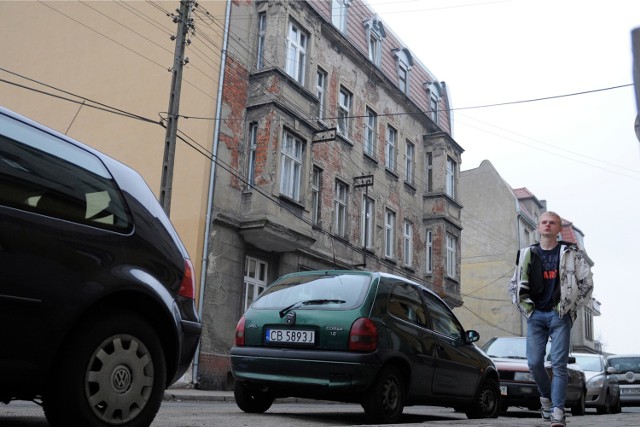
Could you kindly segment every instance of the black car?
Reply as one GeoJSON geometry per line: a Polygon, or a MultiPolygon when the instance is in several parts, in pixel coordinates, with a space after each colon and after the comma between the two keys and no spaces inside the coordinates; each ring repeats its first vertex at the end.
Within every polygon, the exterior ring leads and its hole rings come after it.
{"type": "Polygon", "coordinates": [[[124,424],[131,427],[149,426],[158,411],[165,389],[180,378],[189,367],[199,341],[201,327],[194,301],[195,285],[192,265],[185,248],[154,195],[137,172],[97,151],[8,110],[0,108],[0,326],[0,401],[8,403],[12,400],[41,400],[50,426],[102,427],[124,424]]]}
{"type": "Polygon", "coordinates": [[[244,412],[266,412],[276,398],[293,396],[361,404],[369,420],[376,423],[394,423],[399,420],[405,406],[419,404],[451,407],[464,412],[470,418],[488,418],[498,416],[500,401],[497,371],[490,359],[473,344],[480,337],[476,331],[465,331],[445,302],[424,286],[400,277],[384,273],[360,271],[309,271],[289,274],[268,286],[238,322],[235,344],[230,353],[236,403],[244,412]]]}

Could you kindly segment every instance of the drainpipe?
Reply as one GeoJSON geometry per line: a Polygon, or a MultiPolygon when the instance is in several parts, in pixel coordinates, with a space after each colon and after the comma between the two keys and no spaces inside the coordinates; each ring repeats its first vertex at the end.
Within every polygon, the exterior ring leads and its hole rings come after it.
{"type": "MultiPolygon", "coordinates": [[[[203,251],[202,268],[200,282],[200,290],[198,308],[198,316],[202,320],[203,309],[206,284],[206,275],[208,268],[208,264],[209,238],[214,196],[217,154],[218,150],[220,129],[221,125],[221,110],[223,89],[226,63],[231,9],[231,0],[227,0],[223,40],[223,48],[221,58],[216,107],[216,129],[214,133],[210,177],[206,215],[205,233],[203,247],[203,251]]],[[[193,365],[192,381],[197,384],[198,378],[199,359],[201,343],[198,344],[193,365]]]]}

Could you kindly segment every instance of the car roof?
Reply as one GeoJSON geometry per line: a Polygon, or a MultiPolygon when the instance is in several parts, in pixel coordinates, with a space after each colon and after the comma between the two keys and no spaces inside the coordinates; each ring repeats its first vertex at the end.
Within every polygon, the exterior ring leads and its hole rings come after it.
{"type": "Polygon", "coordinates": [[[640,358],[640,354],[617,354],[608,356],[607,355],[607,359],[622,358],[640,358]]]}

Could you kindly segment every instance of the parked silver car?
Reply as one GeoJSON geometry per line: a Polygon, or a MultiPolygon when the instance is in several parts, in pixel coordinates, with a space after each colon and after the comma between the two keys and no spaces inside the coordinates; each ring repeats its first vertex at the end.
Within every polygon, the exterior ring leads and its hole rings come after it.
{"type": "Polygon", "coordinates": [[[615,375],[619,381],[621,406],[640,406],[640,354],[620,354],[607,357],[607,361],[608,365],[616,370],[615,375]]]}
{"type": "Polygon", "coordinates": [[[587,381],[586,385],[587,389],[586,400],[585,404],[587,408],[595,408],[599,414],[619,413],[621,409],[620,400],[620,390],[618,378],[614,375],[615,369],[608,366],[605,356],[600,354],[588,353],[571,353],[576,360],[576,364],[580,366],[583,370],[587,381]]]}

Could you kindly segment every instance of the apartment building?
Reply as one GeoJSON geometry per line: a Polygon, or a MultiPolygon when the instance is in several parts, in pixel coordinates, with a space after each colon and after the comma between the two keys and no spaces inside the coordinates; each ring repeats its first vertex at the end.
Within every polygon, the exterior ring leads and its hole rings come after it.
{"type": "Polygon", "coordinates": [[[460,306],[461,206],[458,195],[459,167],[463,150],[452,137],[447,89],[363,1],[336,0],[332,1],[271,1],[233,2],[226,55],[215,179],[215,190],[203,302],[204,329],[197,369],[199,388],[227,388],[231,385],[228,351],[233,342],[235,325],[245,310],[271,280],[289,272],[310,269],[362,269],[386,271],[426,283],[452,306],[460,306]]]}

